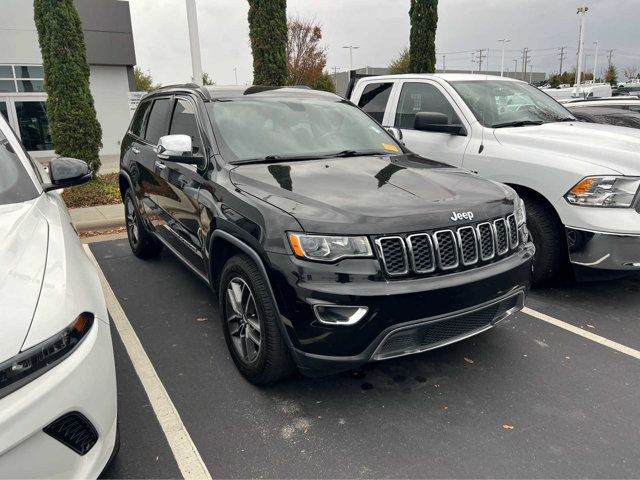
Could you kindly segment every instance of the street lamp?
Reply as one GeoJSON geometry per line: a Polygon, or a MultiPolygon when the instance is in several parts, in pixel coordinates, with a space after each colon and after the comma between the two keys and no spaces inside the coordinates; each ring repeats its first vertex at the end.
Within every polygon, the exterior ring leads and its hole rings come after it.
{"type": "Polygon", "coordinates": [[[500,76],[502,77],[504,73],[504,67],[505,49],[505,45],[506,43],[510,43],[512,41],[509,39],[501,39],[498,41],[502,43],[502,51],[501,70],[501,74],[500,76]]]}
{"type": "Polygon", "coordinates": [[[345,49],[349,49],[350,57],[350,71],[354,70],[353,69],[353,51],[354,49],[358,49],[361,47],[357,46],[349,45],[348,46],[344,46],[341,48],[345,49]]]}

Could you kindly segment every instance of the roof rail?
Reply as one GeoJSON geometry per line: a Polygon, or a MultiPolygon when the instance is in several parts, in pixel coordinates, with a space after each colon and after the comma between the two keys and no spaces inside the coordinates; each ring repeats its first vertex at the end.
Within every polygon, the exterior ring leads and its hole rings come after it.
{"type": "Polygon", "coordinates": [[[194,83],[187,83],[183,84],[177,84],[164,86],[154,91],[159,92],[184,91],[194,91],[200,95],[205,101],[210,101],[211,97],[208,89],[202,86],[198,85],[194,83]]]}

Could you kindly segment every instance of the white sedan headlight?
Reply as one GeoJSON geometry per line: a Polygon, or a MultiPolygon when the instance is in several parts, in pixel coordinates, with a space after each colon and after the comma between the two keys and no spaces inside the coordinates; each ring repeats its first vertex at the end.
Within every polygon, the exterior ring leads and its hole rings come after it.
{"type": "Polygon", "coordinates": [[[291,246],[297,257],[322,261],[333,261],[347,257],[373,257],[370,242],[366,236],[340,236],[312,235],[290,232],[288,235],[291,246]]]}
{"type": "Polygon", "coordinates": [[[584,179],[571,189],[565,196],[566,200],[571,204],[583,206],[604,207],[612,207],[623,208],[632,206],[640,188],[640,177],[601,176],[603,177],[588,177],[584,179]]]}

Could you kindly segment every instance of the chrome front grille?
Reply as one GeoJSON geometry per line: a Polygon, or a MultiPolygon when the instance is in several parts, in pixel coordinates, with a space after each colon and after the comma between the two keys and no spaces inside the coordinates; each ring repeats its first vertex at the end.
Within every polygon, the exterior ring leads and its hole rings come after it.
{"type": "Polygon", "coordinates": [[[519,245],[519,234],[514,214],[504,218],[500,218],[490,222],[483,222],[474,226],[468,225],[453,229],[438,230],[432,233],[418,233],[405,236],[398,235],[378,238],[375,242],[385,273],[392,277],[413,274],[422,275],[440,271],[444,272],[481,264],[506,255],[519,245]]]}

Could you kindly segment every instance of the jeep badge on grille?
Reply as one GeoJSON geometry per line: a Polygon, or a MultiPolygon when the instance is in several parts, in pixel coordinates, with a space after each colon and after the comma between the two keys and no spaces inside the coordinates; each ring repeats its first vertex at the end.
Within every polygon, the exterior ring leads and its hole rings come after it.
{"type": "Polygon", "coordinates": [[[473,220],[474,216],[473,212],[469,211],[467,212],[458,213],[456,212],[452,212],[451,220],[455,222],[455,221],[462,220],[473,220]]]}

